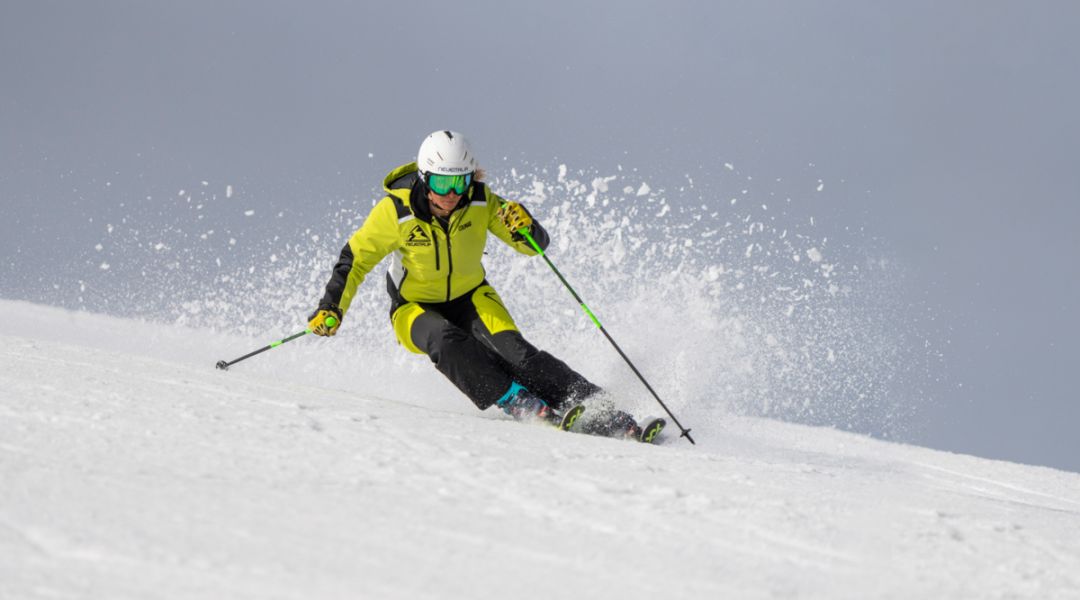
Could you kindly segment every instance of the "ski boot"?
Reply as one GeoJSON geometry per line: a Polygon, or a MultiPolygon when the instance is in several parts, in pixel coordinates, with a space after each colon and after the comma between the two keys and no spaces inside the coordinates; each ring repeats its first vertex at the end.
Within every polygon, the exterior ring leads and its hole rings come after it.
{"type": "Polygon", "coordinates": [[[563,412],[559,412],[553,409],[543,400],[530,392],[523,386],[514,381],[509,390],[496,403],[505,413],[520,421],[538,421],[550,424],[561,430],[569,430],[584,411],[584,406],[578,405],[570,408],[563,412]]]}

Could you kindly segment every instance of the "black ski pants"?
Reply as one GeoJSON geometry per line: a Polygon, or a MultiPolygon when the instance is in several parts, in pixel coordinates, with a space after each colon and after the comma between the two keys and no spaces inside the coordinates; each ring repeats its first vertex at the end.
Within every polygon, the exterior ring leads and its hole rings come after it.
{"type": "Polygon", "coordinates": [[[436,367],[482,411],[500,399],[516,381],[557,409],[570,400],[577,401],[598,392],[599,388],[556,357],[533,346],[522,336],[495,290],[486,281],[471,292],[449,302],[437,303],[406,302],[392,308],[391,319],[398,341],[410,351],[428,355],[436,367]]]}

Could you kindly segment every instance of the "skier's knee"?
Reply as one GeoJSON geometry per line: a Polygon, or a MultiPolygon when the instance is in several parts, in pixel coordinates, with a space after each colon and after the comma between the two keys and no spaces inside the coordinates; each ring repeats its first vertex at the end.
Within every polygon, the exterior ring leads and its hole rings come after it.
{"type": "Polygon", "coordinates": [[[418,317],[413,323],[409,333],[411,341],[417,348],[434,359],[443,349],[451,347],[465,340],[468,336],[464,331],[437,314],[426,312],[418,317]]]}
{"type": "Polygon", "coordinates": [[[540,351],[526,340],[518,331],[506,331],[490,336],[490,341],[495,350],[507,363],[516,368],[525,367],[540,351]]]}

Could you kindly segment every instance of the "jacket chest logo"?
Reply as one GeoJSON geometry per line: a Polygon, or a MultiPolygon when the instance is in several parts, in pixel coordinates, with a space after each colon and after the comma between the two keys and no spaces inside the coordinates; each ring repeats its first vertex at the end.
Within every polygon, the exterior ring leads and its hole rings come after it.
{"type": "Polygon", "coordinates": [[[405,242],[406,246],[414,247],[417,246],[430,246],[432,242],[430,238],[420,225],[415,225],[410,232],[408,237],[405,242]]]}

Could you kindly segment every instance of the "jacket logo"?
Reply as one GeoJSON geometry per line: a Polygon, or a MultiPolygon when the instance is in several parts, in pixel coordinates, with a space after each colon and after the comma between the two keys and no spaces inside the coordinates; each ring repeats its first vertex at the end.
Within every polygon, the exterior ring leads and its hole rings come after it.
{"type": "Polygon", "coordinates": [[[406,246],[427,246],[431,245],[431,240],[420,225],[416,225],[411,231],[406,241],[406,246]]]}
{"type": "Polygon", "coordinates": [[[471,227],[473,223],[472,224],[472,220],[463,224],[458,227],[458,231],[462,231],[471,227]]]}

